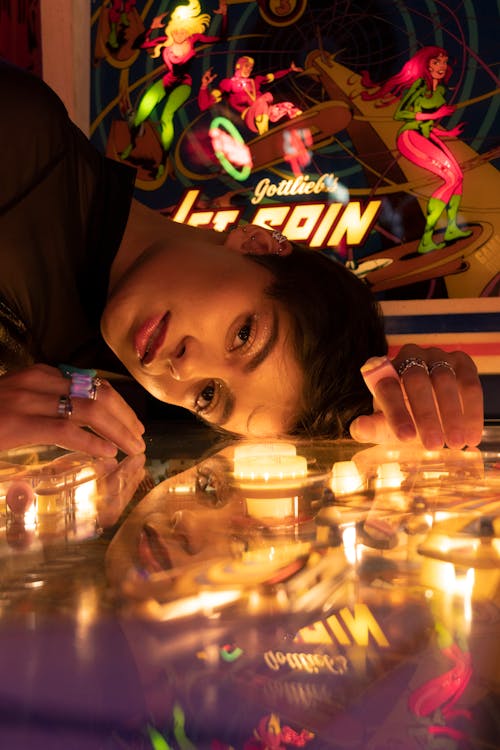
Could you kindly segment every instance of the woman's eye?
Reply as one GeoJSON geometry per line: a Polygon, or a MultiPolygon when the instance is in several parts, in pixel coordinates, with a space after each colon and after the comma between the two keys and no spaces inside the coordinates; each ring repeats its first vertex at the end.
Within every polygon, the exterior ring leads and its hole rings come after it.
{"type": "Polygon", "coordinates": [[[203,413],[205,412],[215,405],[214,401],[217,391],[217,383],[214,381],[210,381],[199,393],[195,401],[195,411],[199,413],[203,413]]]}
{"type": "Polygon", "coordinates": [[[250,346],[255,338],[254,330],[254,326],[253,319],[249,318],[238,330],[232,343],[231,350],[241,349],[241,348],[250,346]]]}
{"type": "Polygon", "coordinates": [[[237,337],[244,343],[249,339],[251,331],[251,325],[247,324],[241,328],[238,332],[237,337]]]}

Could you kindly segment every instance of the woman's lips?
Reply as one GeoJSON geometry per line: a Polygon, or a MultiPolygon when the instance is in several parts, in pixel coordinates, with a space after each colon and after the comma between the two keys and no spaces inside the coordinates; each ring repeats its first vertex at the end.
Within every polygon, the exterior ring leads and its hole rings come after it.
{"type": "Polygon", "coordinates": [[[149,319],[139,328],[134,337],[134,346],[137,355],[143,365],[147,365],[151,363],[164,342],[167,330],[169,317],[169,313],[149,319]]]}

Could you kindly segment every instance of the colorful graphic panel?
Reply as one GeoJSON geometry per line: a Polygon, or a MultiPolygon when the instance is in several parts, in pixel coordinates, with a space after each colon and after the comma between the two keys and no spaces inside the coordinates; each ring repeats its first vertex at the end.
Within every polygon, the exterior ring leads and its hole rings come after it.
{"type": "Polygon", "coordinates": [[[92,3],[92,139],[108,156],[137,168],[137,197],[175,220],[223,230],[242,220],[278,229],[291,239],[333,256],[366,281],[381,300],[498,297],[500,286],[499,76],[497,46],[498,10],[493,0],[481,3],[481,10],[461,0],[392,2],[387,0],[321,2],[300,0],[188,0],[182,3],[163,0],[108,0],[92,3]]]}

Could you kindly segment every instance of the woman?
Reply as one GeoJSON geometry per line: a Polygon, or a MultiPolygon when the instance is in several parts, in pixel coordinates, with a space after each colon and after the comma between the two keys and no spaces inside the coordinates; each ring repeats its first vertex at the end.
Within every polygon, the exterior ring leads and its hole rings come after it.
{"type": "Polygon", "coordinates": [[[422,254],[445,247],[446,243],[470,236],[472,231],[459,229],[457,219],[463,188],[463,173],[454,155],[442,139],[456,137],[461,133],[463,125],[447,130],[438,126],[437,122],[455,111],[455,107],[446,103],[446,85],[452,72],[448,62],[448,56],[445,50],[436,46],[426,46],[419,50],[403,67],[399,72],[374,92],[361,94],[365,100],[378,99],[385,103],[395,98],[400,99],[394,118],[404,123],[397,136],[397,145],[400,153],[413,163],[439,177],[442,181],[428,201],[426,225],[417,250],[422,254]],[[444,242],[436,242],[432,236],[443,211],[447,211],[447,225],[444,235],[444,242]]]}
{"type": "Polygon", "coordinates": [[[157,398],[186,407],[211,422],[233,431],[257,434],[300,432],[319,436],[344,434],[350,425],[356,439],[378,440],[387,427],[401,439],[420,437],[426,446],[475,444],[480,441],[482,424],[481,389],[473,362],[460,352],[444,355],[438,350],[403,349],[394,364],[404,364],[404,383],[414,414],[409,414],[398,377],[380,378],[375,390],[381,411],[371,417],[372,401],[359,369],[370,356],[384,354],[386,347],[379,311],[367,288],[348,271],[319,254],[295,249],[282,237],[258,228],[239,228],[228,235],[172,223],[132,199],[134,173],[122,164],[103,158],[71,122],[59,98],[38,78],[0,63],[0,98],[11,107],[0,123],[4,153],[0,168],[0,359],[4,374],[0,379],[0,449],[35,443],[52,443],[102,456],[143,451],[142,424],[108,382],[75,394],[73,380],[63,377],[57,363],[117,371],[123,366],[157,398]],[[437,366],[430,378],[425,363],[437,366]]]}

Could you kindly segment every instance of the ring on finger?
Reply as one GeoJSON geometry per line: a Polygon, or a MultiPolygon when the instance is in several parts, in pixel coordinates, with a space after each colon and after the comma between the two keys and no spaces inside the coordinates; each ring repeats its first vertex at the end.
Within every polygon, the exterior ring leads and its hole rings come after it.
{"type": "Polygon", "coordinates": [[[410,369],[414,367],[418,367],[424,370],[429,375],[429,370],[427,364],[422,358],[418,357],[411,357],[406,359],[401,362],[397,369],[398,375],[402,378],[406,372],[410,369]]]}
{"type": "Polygon", "coordinates": [[[441,368],[449,370],[454,375],[456,375],[455,371],[452,365],[448,362],[444,360],[439,360],[431,363],[428,367],[429,376],[431,376],[436,369],[441,368]]]}
{"type": "Polygon", "coordinates": [[[69,396],[73,398],[79,398],[95,400],[97,393],[97,389],[101,386],[103,381],[97,375],[96,370],[92,369],[86,369],[78,368],[67,365],[59,365],[59,368],[64,377],[69,378],[71,381],[69,396]]]}
{"type": "Polygon", "coordinates": [[[68,418],[72,415],[73,407],[71,397],[66,395],[59,396],[59,399],[57,409],[57,416],[60,418],[68,418]]]}

